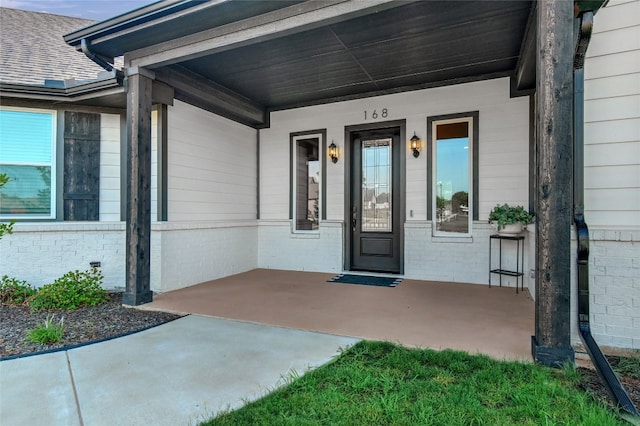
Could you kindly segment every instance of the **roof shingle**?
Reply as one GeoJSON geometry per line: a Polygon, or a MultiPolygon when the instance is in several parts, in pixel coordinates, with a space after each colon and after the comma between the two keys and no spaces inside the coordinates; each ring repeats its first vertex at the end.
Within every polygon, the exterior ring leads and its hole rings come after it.
{"type": "Polygon", "coordinates": [[[95,80],[100,72],[104,70],[86,57],[83,53],[79,52],[64,42],[63,35],[91,24],[96,21],[84,19],[44,13],[7,8],[0,8],[0,82],[5,83],[37,85],[44,85],[45,80],[95,80]]]}

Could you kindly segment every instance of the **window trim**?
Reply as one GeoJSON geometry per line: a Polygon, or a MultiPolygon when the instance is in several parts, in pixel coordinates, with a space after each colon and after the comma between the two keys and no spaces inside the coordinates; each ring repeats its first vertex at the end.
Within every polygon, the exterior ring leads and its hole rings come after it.
{"type": "MultiPolygon", "coordinates": [[[[47,114],[51,115],[52,119],[50,132],[51,136],[51,160],[50,165],[51,169],[50,178],[50,215],[32,214],[6,214],[0,215],[0,220],[56,220],[57,216],[58,181],[57,177],[58,167],[57,159],[58,159],[57,145],[58,127],[58,110],[5,106],[0,106],[0,110],[20,112],[30,113],[47,114]]],[[[10,163],[13,165],[35,165],[35,163],[10,163]]]]}
{"type": "Polygon", "coordinates": [[[289,164],[290,178],[289,217],[291,224],[291,232],[295,234],[315,234],[320,232],[319,228],[315,230],[300,230],[296,229],[295,209],[296,203],[296,184],[295,161],[297,160],[296,153],[296,145],[298,140],[318,138],[318,152],[319,169],[319,224],[326,219],[326,205],[325,201],[326,197],[326,153],[327,149],[326,140],[326,129],[306,131],[296,132],[290,133],[290,142],[289,147],[290,153],[289,164]]]}
{"type": "Polygon", "coordinates": [[[450,114],[427,117],[427,163],[428,167],[427,180],[427,220],[432,221],[432,236],[437,237],[468,237],[473,235],[473,222],[479,220],[479,110],[460,113],[450,114]],[[436,204],[435,193],[436,195],[435,180],[436,167],[435,164],[435,136],[434,129],[437,124],[444,124],[458,122],[466,121],[470,122],[469,130],[470,134],[469,139],[471,155],[469,156],[470,178],[470,186],[469,203],[472,207],[472,214],[469,220],[469,233],[458,233],[440,232],[436,231],[436,222],[434,219],[434,215],[436,204]]]}

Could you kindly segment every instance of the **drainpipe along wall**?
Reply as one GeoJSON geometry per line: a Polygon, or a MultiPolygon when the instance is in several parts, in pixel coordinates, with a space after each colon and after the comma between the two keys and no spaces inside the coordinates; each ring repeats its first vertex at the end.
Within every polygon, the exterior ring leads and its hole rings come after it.
{"type": "Polygon", "coordinates": [[[574,59],[574,157],[573,220],[576,228],[577,238],[578,311],[578,323],[581,338],[594,365],[599,375],[603,381],[613,401],[625,412],[639,420],[639,413],[591,334],[589,308],[589,233],[584,214],[584,61],[591,34],[593,23],[593,11],[588,11],[580,14],[577,19],[578,27],[578,37],[574,59]]]}
{"type": "Polygon", "coordinates": [[[81,51],[91,60],[98,65],[106,70],[106,71],[115,73],[116,78],[118,82],[122,85],[124,78],[123,72],[117,69],[111,64],[90,50],[90,46],[88,41],[85,39],[81,39],[81,51]]]}

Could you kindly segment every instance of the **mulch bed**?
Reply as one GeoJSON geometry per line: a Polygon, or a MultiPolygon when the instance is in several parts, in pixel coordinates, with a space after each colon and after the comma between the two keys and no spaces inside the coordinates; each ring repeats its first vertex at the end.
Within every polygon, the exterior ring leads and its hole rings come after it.
{"type": "MultiPolygon", "coordinates": [[[[583,390],[592,393],[596,399],[600,400],[605,404],[612,404],[605,386],[595,370],[595,369],[581,367],[578,371],[582,379],[582,386],[583,390]]],[[[636,408],[640,409],[640,379],[627,375],[618,375],[622,384],[625,388],[636,408]]],[[[615,372],[617,366],[621,359],[619,356],[608,355],[607,359],[615,372]]]]}
{"type": "Polygon", "coordinates": [[[122,293],[110,293],[108,302],[97,306],[80,308],[76,310],[51,312],[37,312],[31,313],[28,307],[0,305],[0,358],[9,357],[28,354],[86,343],[127,334],[171,321],[181,316],[164,312],[144,311],[122,306],[122,293]],[[64,318],[64,333],[63,340],[57,343],[49,345],[42,345],[30,342],[27,338],[27,332],[42,324],[52,314],[55,322],[59,322],[60,318],[64,318]]]}

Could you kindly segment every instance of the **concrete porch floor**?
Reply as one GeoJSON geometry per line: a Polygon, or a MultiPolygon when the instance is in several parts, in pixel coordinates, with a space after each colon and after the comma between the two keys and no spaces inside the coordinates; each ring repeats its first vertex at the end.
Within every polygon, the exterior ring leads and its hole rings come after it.
{"type": "Polygon", "coordinates": [[[258,269],[155,296],[153,302],[143,306],[148,309],[197,314],[310,331],[375,340],[385,340],[411,347],[442,349],[448,348],[486,354],[498,359],[531,360],[530,342],[534,329],[534,303],[527,290],[517,294],[513,288],[444,282],[421,281],[406,279],[397,287],[380,287],[326,282],[336,274],[258,269]]]}

